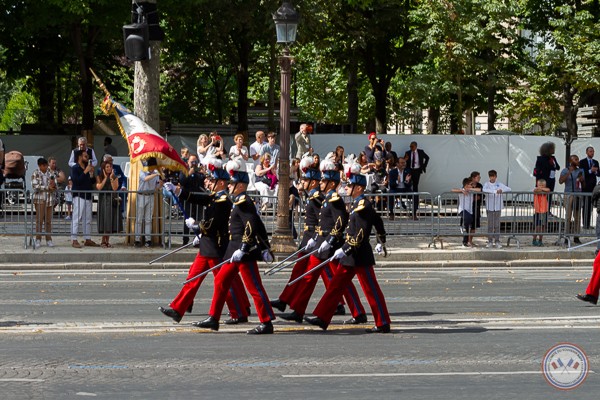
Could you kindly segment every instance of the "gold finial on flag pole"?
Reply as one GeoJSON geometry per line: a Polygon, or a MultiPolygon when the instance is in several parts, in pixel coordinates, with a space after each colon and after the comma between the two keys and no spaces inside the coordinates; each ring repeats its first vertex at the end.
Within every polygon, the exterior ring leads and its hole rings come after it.
{"type": "Polygon", "coordinates": [[[109,92],[104,84],[95,73],[92,68],[89,68],[89,69],[97,83],[98,83],[101,89],[105,92],[106,96],[109,96],[110,98],[110,94],[109,92]]]}

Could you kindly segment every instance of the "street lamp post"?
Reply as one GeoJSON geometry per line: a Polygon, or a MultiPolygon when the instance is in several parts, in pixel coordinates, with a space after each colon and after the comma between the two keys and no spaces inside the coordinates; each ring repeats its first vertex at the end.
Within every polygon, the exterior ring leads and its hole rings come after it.
{"type": "Polygon", "coordinates": [[[279,179],[277,214],[277,225],[272,237],[271,245],[274,253],[291,253],[296,250],[291,229],[289,225],[289,215],[290,159],[289,155],[290,139],[290,105],[291,67],[293,59],[290,55],[288,45],[295,40],[299,16],[289,1],[283,1],[282,6],[272,15],[276,26],[277,42],[285,45],[283,53],[278,59],[281,70],[280,117],[280,136],[279,179]]]}

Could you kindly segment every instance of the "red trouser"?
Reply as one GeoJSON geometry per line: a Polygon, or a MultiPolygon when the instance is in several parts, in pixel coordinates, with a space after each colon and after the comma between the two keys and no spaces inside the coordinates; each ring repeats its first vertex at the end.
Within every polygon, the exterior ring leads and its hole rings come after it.
{"type": "Polygon", "coordinates": [[[263,286],[256,261],[244,262],[228,263],[222,266],[219,273],[215,278],[213,298],[209,313],[209,315],[218,320],[220,318],[227,294],[238,271],[241,275],[244,285],[252,297],[259,317],[260,322],[264,323],[275,319],[275,317],[267,294],[263,286]]]}
{"type": "Polygon", "coordinates": [[[586,294],[593,296],[598,298],[600,290],[600,252],[594,260],[593,265],[593,272],[591,277],[590,282],[586,290],[586,294]]]}
{"type": "MultiPolygon", "coordinates": [[[[239,275],[235,275],[231,287],[226,300],[232,318],[247,317],[250,304],[239,275]]],[[[193,302],[197,292],[206,275],[204,276],[184,285],[182,289],[171,303],[171,308],[179,313],[182,317],[193,302]]],[[[219,258],[206,258],[198,253],[188,273],[187,280],[213,267],[218,264],[219,258]]],[[[216,278],[220,269],[217,269],[212,272],[216,278]]]]}
{"type": "Polygon", "coordinates": [[[376,326],[380,327],[390,323],[390,319],[385,300],[375,276],[373,267],[352,267],[339,265],[336,272],[325,293],[312,314],[329,324],[330,323],[336,309],[338,303],[342,296],[344,291],[355,275],[357,275],[361,286],[367,298],[375,320],[376,326]]]}
{"type": "MultiPolygon", "coordinates": [[[[296,290],[296,297],[288,304],[297,314],[304,315],[311,296],[314,291],[319,276],[321,276],[327,289],[330,283],[331,279],[334,275],[337,268],[337,262],[331,262],[319,270],[306,276],[294,285],[301,285],[296,290]]],[[[365,312],[354,284],[350,280],[347,285],[342,294],[346,301],[351,311],[353,318],[365,312]]],[[[314,256],[309,257],[309,262],[306,271],[312,269],[324,261],[314,256]]]]}
{"type": "MultiPolygon", "coordinates": [[[[297,282],[299,283],[289,286],[287,284],[278,299],[287,304],[290,304],[296,296],[298,289],[301,285],[301,282],[297,282]]],[[[298,261],[294,266],[292,270],[290,278],[288,282],[294,280],[307,271],[308,261],[309,263],[309,257],[307,257],[302,260],[298,261]]],[[[299,259],[306,254],[301,252],[298,256],[299,259]]]]}

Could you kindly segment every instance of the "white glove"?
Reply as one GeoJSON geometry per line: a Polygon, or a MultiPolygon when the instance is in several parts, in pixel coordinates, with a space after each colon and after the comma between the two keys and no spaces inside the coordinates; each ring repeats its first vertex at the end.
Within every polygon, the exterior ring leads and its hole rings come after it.
{"type": "Polygon", "coordinates": [[[242,250],[238,249],[232,254],[231,258],[231,262],[237,262],[241,261],[241,260],[245,254],[242,250]]]}
{"type": "Polygon", "coordinates": [[[307,251],[309,251],[316,247],[317,243],[317,241],[312,238],[307,242],[305,249],[307,251]]]}
{"type": "Polygon", "coordinates": [[[345,254],[341,247],[335,251],[333,256],[332,257],[333,260],[338,259],[340,259],[345,256],[345,254]]]}
{"type": "Polygon", "coordinates": [[[185,220],[185,222],[186,226],[190,229],[195,230],[193,229],[197,228],[196,220],[194,218],[190,217],[185,220]]]}
{"type": "Polygon", "coordinates": [[[331,245],[326,241],[324,241],[319,248],[319,253],[322,253],[328,251],[331,247],[331,245]]]}
{"type": "Polygon", "coordinates": [[[193,246],[196,247],[198,246],[200,242],[200,238],[199,236],[195,236],[193,240],[193,246]]]}
{"type": "Polygon", "coordinates": [[[269,262],[273,262],[274,259],[272,255],[268,249],[266,249],[262,251],[262,259],[266,262],[271,263],[269,262]]]}
{"type": "Polygon", "coordinates": [[[169,182],[165,182],[163,185],[163,188],[168,191],[174,193],[176,189],[176,187],[173,183],[169,182]]]}
{"type": "Polygon", "coordinates": [[[375,247],[376,252],[380,255],[383,254],[383,247],[381,243],[377,243],[375,247]]]}

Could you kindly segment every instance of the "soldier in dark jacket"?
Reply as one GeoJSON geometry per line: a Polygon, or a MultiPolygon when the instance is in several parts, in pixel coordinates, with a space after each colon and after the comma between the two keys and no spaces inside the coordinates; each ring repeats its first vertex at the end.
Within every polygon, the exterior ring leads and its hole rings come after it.
{"type": "MultiPolygon", "coordinates": [[[[189,270],[187,279],[194,277],[218,264],[222,259],[229,241],[228,224],[232,203],[228,196],[227,187],[229,175],[222,167],[222,161],[212,157],[206,157],[203,161],[209,172],[207,185],[212,193],[191,193],[185,186],[177,187],[169,182],[165,183],[163,193],[168,197],[178,195],[179,200],[199,205],[206,206],[205,219],[199,223],[191,217],[186,220],[186,225],[193,231],[197,233],[194,243],[199,245],[199,251],[194,262],[189,270]]],[[[180,322],[185,312],[190,311],[196,294],[206,275],[184,285],[180,292],[171,303],[169,308],[158,307],[161,312],[176,322],[180,322]]],[[[235,324],[248,321],[248,311],[250,306],[248,298],[239,275],[235,275],[233,280],[232,289],[227,297],[227,304],[230,311],[231,318],[224,323],[228,324],[235,324]]],[[[218,275],[219,269],[213,271],[214,275],[218,275]]]]}
{"type": "MultiPolygon", "coordinates": [[[[348,213],[343,200],[336,191],[340,181],[340,173],[329,154],[321,163],[320,168],[322,173],[321,190],[325,195],[325,199],[319,213],[319,221],[312,239],[307,242],[307,252],[317,248],[319,250],[310,256],[306,269],[307,272],[333,255],[334,251],[343,244],[343,235],[348,219],[348,213]]],[[[296,289],[294,299],[290,302],[290,306],[294,311],[288,314],[280,315],[283,319],[301,322],[319,277],[322,276],[326,289],[335,273],[338,263],[328,263],[323,268],[307,275],[294,285],[299,285],[296,289]]],[[[366,314],[354,285],[350,281],[342,293],[352,313],[352,317],[345,322],[349,324],[358,324],[367,322],[366,314]]],[[[335,313],[342,315],[343,307],[336,306],[335,313]]]]}
{"type": "Polygon", "coordinates": [[[349,282],[357,275],[362,288],[367,298],[375,319],[376,326],[367,330],[368,333],[390,333],[390,318],[384,298],[375,276],[373,268],[375,261],[369,239],[373,225],[376,229],[378,240],[376,251],[381,255],[386,239],[386,235],[382,219],[375,211],[371,203],[363,194],[367,183],[366,177],[360,174],[360,165],[355,164],[350,167],[349,184],[346,188],[347,193],[353,200],[345,241],[332,257],[341,263],[324,295],[313,312],[314,318],[305,317],[305,320],[326,330],[334,314],[336,306],[349,282]]]}
{"type": "Polygon", "coordinates": [[[254,329],[247,331],[248,334],[273,334],[273,326],[272,322],[275,318],[268,296],[262,284],[258,268],[257,261],[261,260],[269,262],[273,261],[273,256],[270,249],[266,229],[257,212],[255,204],[246,193],[250,178],[245,170],[245,164],[242,159],[234,158],[227,163],[226,168],[231,178],[229,185],[229,191],[233,199],[233,208],[229,220],[229,241],[224,256],[229,262],[221,267],[214,284],[214,292],[208,318],[195,326],[219,330],[219,321],[225,301],[233,280],[239,271],[245,286],[252,296],[261,323],[254,329]]]}

